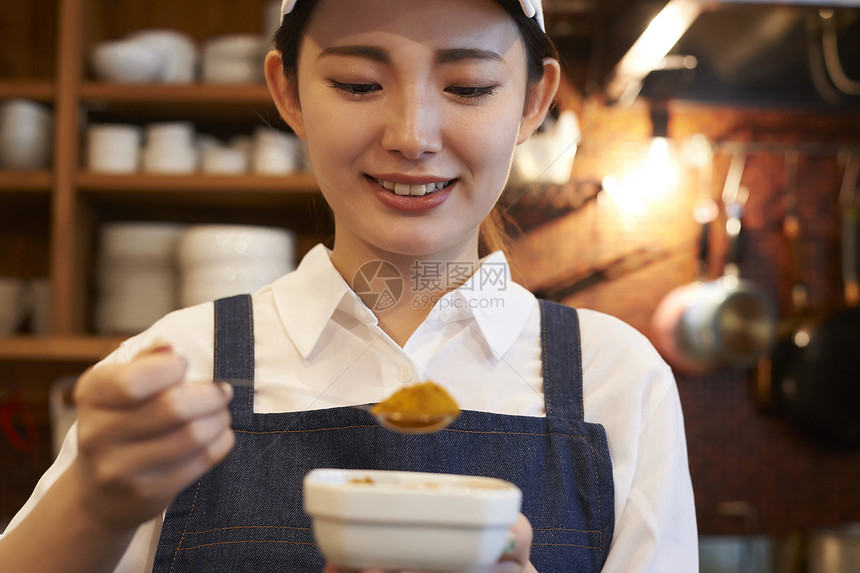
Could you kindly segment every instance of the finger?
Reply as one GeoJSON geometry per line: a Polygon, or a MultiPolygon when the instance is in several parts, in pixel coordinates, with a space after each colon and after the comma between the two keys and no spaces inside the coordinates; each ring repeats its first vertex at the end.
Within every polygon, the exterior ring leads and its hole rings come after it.
{"type": "Polygon", "coordinates": [[[183,435],[168,435],[156,443],[149,441],[115,448],[106,454],[93,459],[89,471],[95,483],[108,490],[125,491],[136,497],[159,497],[166,494],[159,492],[159,487],[168,488],[167,495],[175,494],[170,488],[177,484],[183,486],[222,460],[232,447],[235,437],[228,424],[216,420],[206,429],[207,435],[199,434],[205,439],[200,443],[185,442],[181,445],[170,444],[171,441],[186,440],[183,435]]]}
{"type": "Polygon", "coordinates": [[[505,573],[509,570],[514,571],[520,571],[529,561],[530,551],[533,533],[532,528],[527,518],[521,513],[517,520],[511,528],[509,532],[509,537],[499,562],[499,566],[494,571],[494,573],[505,573]]]}
{"type": "Polygon", "coordinates": [[[160,467],[140,476],[138,495],[149,497],[162,496],[166,494],[171,498],[196,480],[223,460],[229,453],[235,443],[235,437],[232,431],[222,433],[215,441],[195,453],[160,467]]]}
{"type": "Polygon", "coordinates": [[[139,474],[157,473],[166,467],[172,467],[194,457],[220,439],[226,433],[232,433],[230,429],[230,416],[225,410],[208,416],[196,419],[178,428],[155,437],[151,437],[134,442],[123,442],[105,450],[96,462],[99,481],[106,483],[117,482],[139,474]]]}
{"type": "Polygon", "coordinates": [[[95,369],[90,369],[82,376],[75,388],[75,400],[77,404],[100,407],[121,408],[136,406],[164,389],[178,384],[183,380],[187,367],[184,359],[172,353],[150,353],[123,365],[108,365],[95,369]]]}
{"type": "Polygon", "coordinates": [[[208,416],[218,412],[226,412],[226,408],[232,396],[232,387],[228,384],[215,384],[211,383],[187,383],[167,389],[134,409],[97,409],[84,416],[82,412],[79,427],[79,441],[91,448],[96,448],[104,444],[133,441],[161,434],[179,427],[195,419],[208,416]]]}

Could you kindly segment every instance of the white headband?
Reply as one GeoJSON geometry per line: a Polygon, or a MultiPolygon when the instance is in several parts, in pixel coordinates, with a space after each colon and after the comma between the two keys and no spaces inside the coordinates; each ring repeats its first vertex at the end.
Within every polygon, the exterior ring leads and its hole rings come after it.
{"type": "MultiPolygon", "coordinates": [[[[541,0],[519,0],[522,7],[523,11],[527,17],[536,19],[542,30],[545,30],[541,0]]],[[[281,19],[293,10],[298,0],[283,0],[281,10],[281,19]]]]}

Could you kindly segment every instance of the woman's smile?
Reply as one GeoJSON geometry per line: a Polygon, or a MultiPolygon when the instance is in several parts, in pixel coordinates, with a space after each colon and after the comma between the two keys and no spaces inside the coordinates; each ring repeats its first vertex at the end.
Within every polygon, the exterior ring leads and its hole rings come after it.
{"type": "Polygon", "coordinates": [[[397,178],[376,178],[367,176],[368,181],[372,184],[376,198],[385,206],[398,211],[420,212],[435,208],[443,204],[455,190],[457,179],[445,180],[432,180],[425,183],[409,183],[397,178]]]}

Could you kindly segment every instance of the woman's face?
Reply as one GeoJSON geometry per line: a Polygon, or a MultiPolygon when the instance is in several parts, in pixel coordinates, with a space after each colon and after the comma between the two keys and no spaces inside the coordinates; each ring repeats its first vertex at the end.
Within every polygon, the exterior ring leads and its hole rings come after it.
{"type": "Polygon", "coordinates": [[[336,229],[335,253],[346,248],[350,252],[418,256],[454,256],[477,251],[478,225],[493,207],[506,182],[515,145],[535,127],[522,125],[526,93],[526,55],[513,20],[493,0],[321,0],[306,30],[298,61],[299,111],[292,127],[307,140],[311,161],[324,196],[334,212],[336,229]]]}

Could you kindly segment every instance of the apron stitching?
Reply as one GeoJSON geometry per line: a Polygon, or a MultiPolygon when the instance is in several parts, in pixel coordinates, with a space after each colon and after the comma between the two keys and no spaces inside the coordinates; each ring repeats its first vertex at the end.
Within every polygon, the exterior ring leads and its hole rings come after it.
{"type": "MultiPolygon", "coordinates": [[[[219,359],[219,351],[218,344],[214,344],[214,351],[213,376],[214,380],[218,380],[220,374],[218,366],[220,362],[219,359]]],[[[214,325],[215,332],[214,333],[214,338],[217,342],[219,335],[219,326],[220,322],[218,318],[219,314],[219,305],[215,303],[214,308],[214,312],[215,316],[214,325]]]]}
{"type": "MultiPolygon", "coordinates": [[[[254,340],[253,331],[253,312],[250,299],[250,295],[248,295],[248,324],[250,341],[254,340]]],[[[249,343],[249,364],[248,379],[253,381],[254,357],[254,342],[249,343]]],[[[253,413],[253,407],[254,385],[247,389],[248,393],[248,411],[253,413]]]]}
{"type": "Polygon", "coordinates": [[[604,548],[602,531],[603,525],[603,520],[601,510],[601,504],[600,483],[599,476],[596,465],[594,462],[595,458],[594,446],[590,439],[588,440],[592,453],[592,464],[596,481],[597,497],[598,522],[601,527],[599,531],[600,549],[605,553],[604,548]]]}
{"type": "MultiPolygon", "coordinates": [[[[544,433],[518,432],[488,431],[449,429],[439,430],[445,432],[501,435],[512,435],[537,437],[558,436],[572,438],[578,438],[588,440],[591,446],[591,441],[589,437],[584,435],[575,435],[556,432],[544,433]]],[[[324,428],[309,430],[280,430],[266,431],[234,430],[235,433],[241,433],[257,435],[300,433],[312,433],[326,431],[330,431],[347,430],[365,428],[378,428],[378,425],[358,425],[351,426],[324,428]]],[[[593,454],[593,445],[591,448],[593,454]]]]}
{"type": "Polygon", "coordinates": [[[599,533],[601,530],[587,530],[564,528],[533,528],[533,531],[569,531],[581,533],[599,533]]]}
{"type": "Polygon", "coordinates": [[[231,544],[254,543],[272,543],[296,545],[312,546],[316,544],[309,542],[281,541],[274,540],[242,540],[238,541],[232,541],[216,542],[178,549],[184,551],[208,547],[210,546],[231,544]]]}
{"type": "Polygon", "coordinates": [[[579,421],[584,421],[584,379],[582,368],[582,358],[581,335],[581,331],[579,327],[579,322],[578,315],[574,310],[574,316],[576,323],[577,332],[576,341],[576,359],[579,381],[579,394],[580,404],[579,421]]]}
{"type": "Polygon", "coordinates": [[[550,397],[547,385],[548,376],[547,357],[547,342],[545,314],[544,311],[543,306],[541,306],[541,336],[542,358],[542,373],[544,389],[545,407],[547,416],[551,415],[552,411],[550,397]]]}
{"type": "Polygon", "coordinates": [[[555,546],[576,547],[590,549],[600,549],[600,546],[594,546],[573,544],[557,543],[532,543],[532,546],[555,546]]]}
{"type": "Polygon", "coordinates": [[[185,527],[178,543],[174,551],[174,558],[171,564],[171,573],[174,569],[178,553],[183,549],[182,544],[195,508],[199,490],[202,482],[202,478],[199,478],[197,484],[191,509],[185,523],[185,527]]]}
{"type": "Polygon", "coordinates": [[[272,529],[295,530],[310,531],[313,529],[304,527],[280,526],[254,525],[245,525],[241,526],[237,526],[219,527],[200,531],[188,532],[187,535],[196,535],[213,532],[240,529],[272,529]]]}

